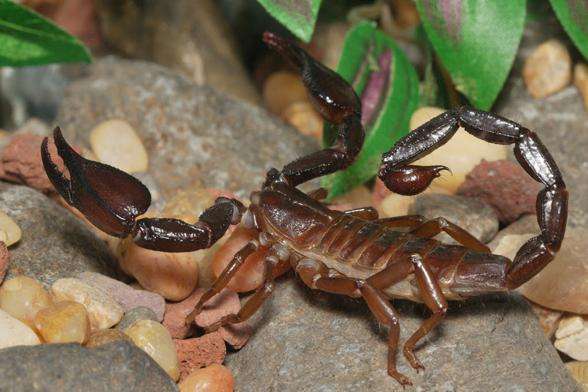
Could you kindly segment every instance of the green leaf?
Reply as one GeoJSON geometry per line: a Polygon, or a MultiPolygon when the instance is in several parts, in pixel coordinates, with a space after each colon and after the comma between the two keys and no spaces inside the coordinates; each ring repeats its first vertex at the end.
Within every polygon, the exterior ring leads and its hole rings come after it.
{"type": "Polygon", "coordinates": [[[568,34],[584,57],[588,60],[588,2],[576,0],[550,0],[552,6],[559,20],[568,34]]]}
{"type": "Polygon", "coordinates": [[[501,90],[512,66],[522,34],[525,20],[526,4],[525,0],[416,0],[417,7],[426,32],[441,61],[450,74],[457,89],[464,94],[475,107],[485,110],[489,110],[501,90]]]}
{"type": "MultiPolygon", "coordinates": [[[[329,199],[342,194],[367,181],[375,176],[381,163],[381,156],[401,137],[409,132],[409,120],[418,103],[418,78],[415,70],[406,57],[389,36],[377,30],[374,24],[367,22],[359,24],[347,34],[337,72],[351,84],[362,100],[362,122],[366,130],[366,138],[362,149],[354,163],[347,169],[323,178],[323,186],[329,190],[329,199]],[[387,63],[387,68],[382,66],[387,63]]],[[[326,126],[324,134],[324,145],[330,145],[336,135],[334,127],[326,126]]]]}
{"type": "Polygon", "coordinates": [[[268,12],[271,15],[292,32],[296,36],[305,42],[309,42],[312,36],[319,9],[320,8],[321,0],[258,0],[258,1],[268,12]]]}
{"type": "Polygon", "coordinates": [[[62,62],[75,62],[79,61],[90,62],[91,58],[87,49],[74,37],[70,35],[40,15],[9,0],[0,0],[0,66],[18,66],[39,65],[62,62]]]}

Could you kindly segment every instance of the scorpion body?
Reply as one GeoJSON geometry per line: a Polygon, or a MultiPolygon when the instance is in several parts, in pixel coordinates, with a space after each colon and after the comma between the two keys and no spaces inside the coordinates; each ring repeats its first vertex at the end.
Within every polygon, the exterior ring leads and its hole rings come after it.
{"type": "Polygon", "coordinates": [[[513,259],[491,254],[487,247],[461,228],[442,218],[427,220],[419,215],[381,218],[371,206],[343,212],[328,209],[320,200],[325,196],[322,189],[306,194],[296,188],[299,184],[349,167],[362,148],[365,132],[361,123],[361,103],[351,86],[338,75],[315,60],[295,44],[274,34],[264,33],[264,41],[288,60],[300,73],[312,101],[319,113],[338,130],[333,145],[284,165],[282,170],[270,169],[260,190],[252,193],[247,208],[238,200],[221,197],[193,223],[167,218],[137,218],[148,209],[151,199],[148,189],[132,176],[110,166],[85,159],[67,144],[58,127],[54,130],[53,140],[70,176],[65,175],[51,158],[46,137],[41,148],[44,167],[50,180],[66,202],[83,213],[90,222],[108,234],[123,238],[129,236],[141,247],[168,252],[187,252],[210,247],[225,234],[230,225],[243,221],[244,226],[260,233],[239,250],[216,281],[203,295],[185,322],[191,323],[209,299],[221,291],[241,267],[248,256],[258,251],[265,251],[263,283],[236,314],[226,316],[207,329],[214,330],[226,324],[243,322],[253,315],[274,290],[274,278],[292,268],[309,288],[363,299],[377,320],[388,327],[388,374],[405,386],[412,382],[395,368],[400,334],[399,318],[389,298],[403,298],[424,303],[432,313],[403,345],[403,353],[412,367],[418,370],[424,368],[413,353],[417,342],[442,321],[448,307],[447,300],[463,300],[475,295],[512,290],[532,278],[554,258],[562,243],[566,227],[568,195],[563,179],[553,159],[536,134],[516,123],[491,113],[464,107],[453,109],[432,119],[396,142],[384,155],[378,176],[391,191],[405,195],[413,195],[424,191],[446,167],[411,165],[415,161],[447,142],[460,127],[475,136],[492,143],[514,145],[515,157],[529,175],[544,186],[537,198],[537,216],[540,232],[521,247],[513,259]],[[432,238],[444,231],[461,245],[446,245],[432,238]]]}

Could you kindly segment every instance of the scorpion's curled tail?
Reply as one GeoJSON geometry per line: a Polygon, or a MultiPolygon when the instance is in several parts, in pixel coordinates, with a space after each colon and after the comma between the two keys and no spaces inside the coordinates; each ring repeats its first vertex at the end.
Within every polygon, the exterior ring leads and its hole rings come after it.
{"type": "Polygon", "coordinates": [[[470,108],[462,107],[441,114],[411,132],[396,143],[390,151],[384,154],[379,176],[389,189],[399,194],[414,194],[422,192],[437,177],[442,166],[418,166],[410,164],[444,144],[453,136],[460,126],[473,135],[490,143],[503,144],[514,144],[514,151],[516,158],[525,171],[534,179],[544,185],[537,198],[537,217],[541,233],[527,241],[518,251],[508,270],[505,285],[510,289],[514,289],[530,279],[544,268],[555,256],[561,245],[565,233],[568,205],[568,193],[560,171],[551,155],[535,133],[516,123],[494,114],[470,108]]]}

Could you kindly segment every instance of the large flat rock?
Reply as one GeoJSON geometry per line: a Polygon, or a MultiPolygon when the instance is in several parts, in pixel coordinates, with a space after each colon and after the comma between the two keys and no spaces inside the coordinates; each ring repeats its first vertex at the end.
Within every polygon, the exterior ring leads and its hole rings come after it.
{"type": "Polygon", "coordinates": [[[50,392],[75,391],[98,392],[125,392],[130,391],[153,392],[170,392],[178,390],[174,382],[156,362],[140,349],[130,343],[121,341],[90,349],[84,348],[77,344],[53,344],[34,346],[18,346],[0,350],[0,391],[27,392],[37,391],[50,392]]]}
{"type": "MultiPolygon", "coordinates": [[[[319,391],[324,392],[355,391],[403,391],[402,387],[386,374],[386,327],[379,325],[362,302],[339,296],[313,292],[305,287],[294,277],[278,285],[261,318],[256,323],[255,335],[242,350],[227,357],[228,365],[234,373],[239,391],[319,391]]],[[[579,391],[552,345],[545,337],[530,307],[520,296],[505,295],[481,298],[461,303],[451,303],[446,320],[419,345],[416,352],[426,369],[418,375],[398,353],[399,370],[412,379],[415,385],[405,391],[579,391]]],[[[394,301],[400,316],[402,342],[414,332],[429,313],[424,306],[404,301],[394,301]]]]}

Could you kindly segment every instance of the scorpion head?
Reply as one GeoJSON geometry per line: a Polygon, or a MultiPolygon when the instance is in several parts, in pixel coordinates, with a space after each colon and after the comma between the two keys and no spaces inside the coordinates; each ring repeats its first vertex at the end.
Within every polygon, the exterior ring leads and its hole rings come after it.
{"type": "Polygon", "coordinates": [[[249,209],[244,218],[244,225],[272,234],[274,237],[283,239],[296,247],[303,247],[313,242],[317,234],[323,233],[323,231],[332,219],[332,213],[320,203],[287,183],[277,170],[271,169],[267,174],[266,179],[261,191],[253,192],[250,197],[251,203],[249,209]]]}

